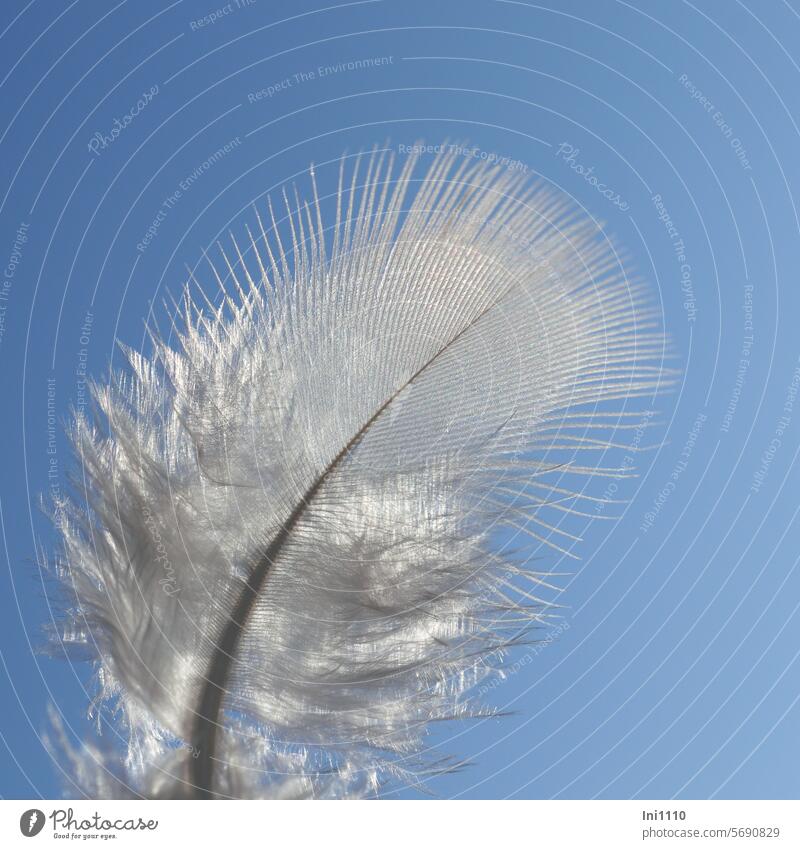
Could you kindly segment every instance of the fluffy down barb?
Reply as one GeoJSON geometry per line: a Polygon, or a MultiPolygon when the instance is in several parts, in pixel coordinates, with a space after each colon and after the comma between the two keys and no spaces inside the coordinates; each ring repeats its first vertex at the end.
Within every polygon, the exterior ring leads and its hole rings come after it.
{"type": "Polygon", "coordinates": [[[79,496],[58,506],[63,542],[58,568],[73,596],[58,638],[89,651],[98,666],[99,704],[112,704],[124,751],[89,746],[76,757],[88,794],[180,797],[372,795],[391,776],[412,781],[449,766],[426,751],[425,734],[432,721],[478,715],[487,710],[472,696],[479,681],[494,674],[504,651],[549,615],[547,577],[528,568],[534,552],[551,560],[573,555],[574,539],[564,522],[581,507],[581,474],[624,475],[629,469],[585,466],[577,454],[610,449],[610,425],[625,423],[627,398],[651,395],[664,376],[659,366],[663,343],[653,315],[595,225],[549,188],[525,185],[517,174],[445,152],[416,180],[419,163],[409,158],[397,172],[390,158],[376,153],[343,170],[326,226],[312,171],[310,204],[286,200],[286,218],[256,215],[245,253],[234,239],[215,269],[223,296],[213,301],[188,289],[173,341],[155,338],[149,354],[126,351],[129,368],[93,390],[97,420],[76,419],[72,435],[83,469],[79,496]]]}

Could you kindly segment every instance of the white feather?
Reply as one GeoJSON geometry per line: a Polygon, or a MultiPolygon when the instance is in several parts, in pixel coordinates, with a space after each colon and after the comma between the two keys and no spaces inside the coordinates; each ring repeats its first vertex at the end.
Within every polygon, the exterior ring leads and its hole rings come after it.
{"type": "Polygon", "coordinates": [[[335,796],[374,792],[392,775],[407,781],[447,766],[424,751],[430,722],[485,711],[470,695],[478,681],[494,673],[500,654],[546,614],[544,577],[525,566],[543,542],[555,560],[573,544],[561,521],[580,495],[580,484],[565,486],[565,475],[626,473],[626,469],[592,469],[575,461],[576,451],[607,450],[608,402],[652,393],[659,380],[662,337],[606,239],[560,195],[498,168],[443,153],[416,185],[414,158],[393,178],[391,160],[377,153],[354,166],[347,189],[342,171],[332,231],[325,231],[312,175],[312,204],[286,203],[291,245],[282,245],[271,207],[269,232],[260,226],[244,257],[234,242],[233,264],[224,256],[223,303],[194,303],[188,290],[175,344],[155,337],[150,355],[127,351],[130,370],[93,389],[100,414],[94,424],[78,418],[72,435],[83,466],[82,497],[58,505],[64,544],[60,571],[75,595],[60,637],[89,647],[99,669],[100,701],[115,704],[126,749],[124,765],[113,764],[119,748],[87,747],[74,768],[90,794],[163,796],[335,796]]]}

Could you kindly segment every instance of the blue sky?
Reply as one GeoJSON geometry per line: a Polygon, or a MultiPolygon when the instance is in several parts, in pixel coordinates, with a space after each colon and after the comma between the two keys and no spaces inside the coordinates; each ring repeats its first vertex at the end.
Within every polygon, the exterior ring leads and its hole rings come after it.
{"type": "Polygon", "coordinates": [[[800,8],[797,3],[675,2],[362,2],[326,7],[304,2],[76,2],[4,4],[0,57],[4,109],[0,137],[0,346],[2,481],[0,600],[0,795],[13,798],[60,795],[61,777],[40,743],[51,701],[77,732],[86,733],[88,666],[38,654],[49,613],[47,588],[35,558],[54,541],[39,499],[65,487],[72,463],[62,432],[69,407],[85,402],[84,374],[100,378],[119,357],[114,338],[140,348],[149,311],[163,323],[162,299],[176,292],[218,238],[243,231],[252,207],[315,164],[322,189],[333,187],[340,155],[372,147],[461,140],[567,192],[625,248],[658,302],[682,376],[674,392],[656,401],[662,446],[642,455],[638,478],[620,486],[620,522],[596,522],[586,529],[580,562],[564,582],[564,620],[540,646],[509,657],[509,676],[490,696],[509,716],[438,730],[434,742],[472,762],[469,769],[436,781],[431,789],[444,797],[591,798],[797,798],[800,746],[798,435],[800,219],[796,208],[800,103],[800,8]]]}

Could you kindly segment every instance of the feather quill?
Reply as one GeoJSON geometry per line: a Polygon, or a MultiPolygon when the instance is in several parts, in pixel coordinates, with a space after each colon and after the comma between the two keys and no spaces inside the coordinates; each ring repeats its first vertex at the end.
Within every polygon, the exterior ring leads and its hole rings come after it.
{"type": "Polygon", "coordinates": [[[98,414],[91,420],[77,416],[71,433],[84,473],[75,495],[56,506],[62,544],[56,565],[70,598],[57,641],[87,650],[97,666],[98,705],[111,705],[117,740],[71,752],[72,774],[89,795],[164,797],[336,797],[374,794],[390,778],[417,781],[452,764],[426,751],[426,729],[437,720],[479,715],[486,710],[473,695],[477,684],[500,671],[502,653],[549,615],[547,576],[530,569],[533,552],[572,556],[573,536],[562,523],[587,495],[580,476],[628,474],[630,469],[583,465],[579,453],[611,449],[610,427],[633,413],[610,413],[658,386],[663,340],[641,284],[633,284],[596,225],[558,193],[495,166],[443,152],[417,180],[418,158],[410,157],[398,171],[390,156],[377,152],[341,169],[332,225],[325,227],[312,168],[310,203],[286,197],[283,224],[270,205],[243,254],[235,240],[214,271],[223,292],[216,304],[187,287],[173,341],[154,334],[149,354],[126,350],[129,368],[91,387],[98,414]]]}

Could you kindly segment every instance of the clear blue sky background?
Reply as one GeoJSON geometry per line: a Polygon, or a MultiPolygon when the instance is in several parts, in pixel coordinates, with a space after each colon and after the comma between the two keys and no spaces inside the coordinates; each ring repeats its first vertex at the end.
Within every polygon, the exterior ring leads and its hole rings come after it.
{"type": "Polygon", "coordinates": [[[664,447],[643,456],[640,477],[619,490],[630,501],[619,523],[596,522],[586,531],[581,563],[564,585],[565,624],[542,648],[510,658],[510,676],[491,696],[511,717],[437,730],[436,742],[475,763],[432,786],[443,797],[797,797],[800,793],[800,696],[798,472],[800,401],[785,413],[800,350],[799,230],[800,8],[796,2],[494,2],[357,2],[323,9],[310,2],[243,2],[206,27],[191,25],[223,2],[7,2],[0,17],[0,75],[3,107],[0,132],[0,262],[4,270],[0,348],[2,480],[0,600],[0,794],[6,797],[59,796],[61,779],[39,741],[52,700],[75,730],[85,735],[88,667],[35,654],[50,614],[34,548],[53,544],[38,501],[52,483],[63,488],[71,463],[60,425],[80,391],[79,369],[99,377],[115,359],[115,336],[138,348],[151,303],[178,289],[205,249],[229,229],[241,234],[250,206],[316,162],[323,188],[333,185],[337,157],[370,146],[455,139],[512,159],[569,193],[625,245],[659,301],[683,376],[676,392],[660,401],[664,447]],[[217,149],[238,138],[239,144],[184,191],[143,253],[136,248],[167,197],[217,149]],[[117,139],[92,154],[88,145],[156,85],[157,93],[117,139]],[[613,205],[565,159],[563,144],[625,203],[613,205]],[[320,76],[318,67],[387,56],[381,66],[320,76]],[[688,279],[684,288],[674,241],[684,240],[688,279]],[[287,80],[291,83],[253,103],[247,95],[287,80]],[[658,217],[665,208],[679,237],[658,217]]]}

